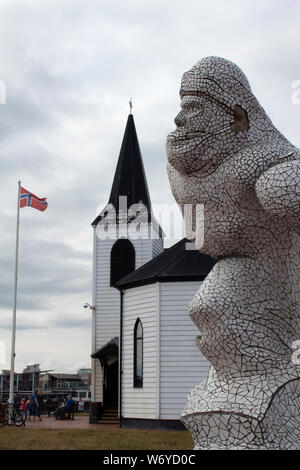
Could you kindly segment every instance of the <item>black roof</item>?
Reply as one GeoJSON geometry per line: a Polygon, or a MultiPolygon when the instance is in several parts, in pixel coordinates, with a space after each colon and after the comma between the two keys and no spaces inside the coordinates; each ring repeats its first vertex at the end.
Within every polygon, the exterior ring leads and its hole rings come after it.
{"type": "MultiPolygon", "coordinates": [[[[146,206],[149,216],[149,220],[151,217],[151,202],[145,173],[140,149],[134,122],[133,115],[129,114],[121,148],[108,203],[113,205],[118,214],[119,208],[119,196],[127,196],[127,208],[134,204],[141,203],[141,202],[146,206]]],[[[102,213],[93,221],[92,225],[97,225],[103,216],[102,213]]]]}
{"type": "Polygon", "coordinates": [[[195,249],[186,249],[190,242],[185,238],[166,250],[133,272],[129,274],[116,283],[115,288],[124,289],[158,281],[164,282],[171,281],[181,281],[204,280],[204,279],[217,261],[207,255],[201,253],[195,249]]]}
{"type": "Polygon", "coordinates": [[[118,337],[114,337],[107,343],[98,350],[95,353],[91,354],[91,358],[95,358],[100,359],[101,357],[116,356],[118,355],[119,339],[118,337]]]}

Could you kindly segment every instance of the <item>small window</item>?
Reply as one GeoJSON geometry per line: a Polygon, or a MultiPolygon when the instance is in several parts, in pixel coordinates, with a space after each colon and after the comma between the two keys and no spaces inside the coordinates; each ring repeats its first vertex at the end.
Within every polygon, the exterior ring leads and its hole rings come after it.
{"type": "Polygon", "coordinates": [[[111,276],[110,281],[112,286],[117,282],[128,274],[135,270],[135,252],[133,244],[127,239],[119,239],[113,246],[111,252],[111,276]]]}
{"type": "Polygon", "coordinates": [[[137,318],[134,329],[134,387],[138,388],[139,387],[143,387],[143,330],[141,321],[137,318]]]}

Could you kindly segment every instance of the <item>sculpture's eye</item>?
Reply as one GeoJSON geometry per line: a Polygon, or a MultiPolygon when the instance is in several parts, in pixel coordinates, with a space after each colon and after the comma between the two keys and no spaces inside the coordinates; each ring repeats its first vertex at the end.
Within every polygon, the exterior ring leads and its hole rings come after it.
{"type": "Polygon", "coordinates": [[[196,115],[202,112],[203,108],[202,105],[197,103],[198,104],[193,103],[195,104],[190,104],[186,107],[188,114],[192,115],[196,115]]]}
{"type": "Polygon", "coordinates": [[[203,105],[203,100],[198,98],[199,97],[191,96],[183,96],[181,103],[181,107],[184,114],[187,119],[192,118],[198,115],[203,113],[204,106],[203,105]]]}

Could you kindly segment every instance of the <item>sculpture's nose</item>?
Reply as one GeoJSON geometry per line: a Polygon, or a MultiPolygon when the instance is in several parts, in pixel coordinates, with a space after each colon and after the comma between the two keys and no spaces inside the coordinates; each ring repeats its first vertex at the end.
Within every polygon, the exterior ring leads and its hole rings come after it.
{"type": "Polygon", "coordinates": [[[178,115],[175,117],[174,121],[176,125],[177,126],[179,127],[185,125],[186,121],[186,119],[184,115],[184,112],[182,111],[180,111],[178,115]]]}

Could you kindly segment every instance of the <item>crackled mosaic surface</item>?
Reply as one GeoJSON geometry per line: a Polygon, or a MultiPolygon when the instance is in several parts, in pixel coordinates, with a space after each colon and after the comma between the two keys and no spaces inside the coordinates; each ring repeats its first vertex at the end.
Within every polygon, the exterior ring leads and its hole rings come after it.
{"type": "MultiPolygon", "coordinates": [[[[168,173],[174,197],[183,211],[186,204],[204,204],[204,244],[195,247],[219,260],[199,289],[190,306],[190,316],[201,332],[200,349],[212,365],[208,379],[191,391],[182,419],[193,436],[196,449],[300,449],[300,366],[292,362],[292,343],[300,338],[300,151],[277,130],[251,91],[247,78],[235,64],[222,58],[210,57],[203,59],[183,75],[180,92],[181,110],[175,119],[176,130],[169,134],[167,141],[168,173]]],[[[198,229],[194,220],[193,228],[198,229]]]]}

